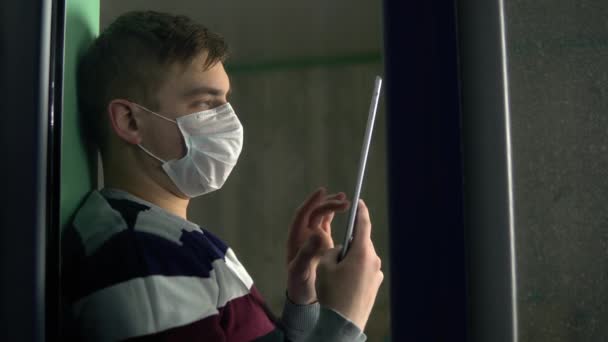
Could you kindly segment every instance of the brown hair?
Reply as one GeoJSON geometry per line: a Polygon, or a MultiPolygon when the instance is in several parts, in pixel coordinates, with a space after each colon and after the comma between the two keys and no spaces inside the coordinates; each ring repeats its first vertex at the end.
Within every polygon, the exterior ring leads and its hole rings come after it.
{"type": "Polygon", "coordinates": [[[134,11],[121,15],[101,33],[85,53],[80,62],[78,73],[78,98],[83,121],[83,126],[86,136],[93,139],[93,143],[103,149],[106,135],[103,119],[107,104],[113,99],[122,98],[135,101],[153,110],[157,109],[159,105],[153,96],[162,83],[170,66],[176,63],[185,65],[204,52],[208,53],[203,68],[208,68],[227,58],[228,48],[222,37],[185,16],[178,16],[151,11],[134,11]]]}

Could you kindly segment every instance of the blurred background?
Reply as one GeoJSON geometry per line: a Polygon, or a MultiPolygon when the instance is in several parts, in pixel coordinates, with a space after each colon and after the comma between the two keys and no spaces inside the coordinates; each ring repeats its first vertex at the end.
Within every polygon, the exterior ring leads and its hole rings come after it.
{"type": "Polygon", "coordinates": [[[520,341],[606,341],[608,334],[608,147],[608,20],[608,8],[605,1],[597,0],[577,1],[554,0],[550,1],[505,1],[511,102],[516,243],[520,341]]]}
{"type": "MultiPolygon", "coordinates": [[[[222,190],[192,201],[189,215],[192,220],[222,237],[233,247],[275,312],[280,312],[285,286],[284,243],[293,211],[309,193],[321,185],[351,195],[374,75],[383,73],[382,32],[382,1],[353,0],[290,2],[275,0],[249,1],[237,0],[215,1],[101,0],[101,30],[125,11],[149,9],[187,15],[225,36],[233,54],[226,64],[234,91],[231,100],[245,127],[245,145],[239,164],[222,190]]],[[[521,341],[602,341],[608,333],[606,329],[608,286],[608,236],[605,229],[608,219],[608,157],[606,82],[608,33],[608,7],[600,0],[577,2],[563,0],[534,2],[509,1],[504,4],[511,117],[519,336],[521,341]]],[[[384,100],[381,104],[363,195],[370,207],[374,226],[374,239],[379,253],[388,265],[388,236],[384,100]]],[[[390,274],[385,266],[386,278],[366,331],[371,342],[387,339],[390,323],[388,289],[390,274]]],[[[346,214],[335,219],[334,236],[340,241],[346,214]]]]}
{"type": "MultiPolygon", "coordinates": [[[[278,0],[250,1],[237,0],[219,1],[101,0],[101,31],[119,15],[130,10],[153,10],[186,15],[224,36],[231,50],[231,56],[226,65],[233,90],[230,100],[245,128],[244,148],[237,166],[222,189],[192,201],[188,213],[191,220],[221,237],[232,247],[275,313],[280,314],[285,297],[285,244],[289,225],[295,210],[308,195],[320,186],[326,186],[330,192],[345,191],[349,196],[353,195],[361,147],[375,76],[383,74],[382,39],[382,1],[356,0],[288,2],[278,0]]],[[[376,123],[362,196],[369,206],[373,224],[373,237],[377,252],[388,266],[388,241],[385,126],[385,109],[381,101],[376,123]]],[[[385,279],[366,329],[369,341],[386,341],[389,334],[389,268],[384,266],[385,279]]],[[[342,243],[347,214],[337,215],[333,225],[335,242],[342,243]]]]}
{"type": "MultiPolygon", "coordinates": [[[[351,0],[292,2],[273,0],[248,1],[74,0],[67,2],[65,64],[62,59],[61,26],[51,25],[51,7],[60,14],[66,1],[0,1],[0,83],[0,94],[10,94],[0,101],[0,113],[27,113],[5,116],[0,129],[0,143],[8,147],[0,176],[5,181],[5,200],[0,208],[0,266],[0,326],[2,340],[35,341],[58,339],[59,289],[59,232],[94,185],[95,170],[80,135],[76,110],[75,64],[83,48],[118,15],[131,10],[155,10],[187,15],[226,37],[233,54],[227,65],[234,93],[231,100],[245,127],[245,144],[240,162],[222,190],[192,201],[189,218],[226,240],[244,264],[274,311],[279,314],[285,293],[285,237],[295,209],[319,185],[351,195],[374,77],[388,65],[390,72],[385,78],[391,96],[381,99],[363,194],[371,211],[376,249],[384,261],[385,280],[366,330],[370,342],[389,340],[389,327],[395,326],[393,340],[463,340],[465,335],[472,341],[607,341],[608,331],[608,120],[608,6],[605,0],[496,1],[478,0],[400,2],[351,0]],[[390,188],[392,229],[393,259],[389,260],[387,193],[390,188]],[[382,13],[382,7],[398,3],[405,7],[382,13]],[[388,38],[390,50],[383,54],[383,33],[388,38]],[[390,280],[398,284],[388,298],[390,280]],[[391,185],[387,186],[387,168],[391,169],[391,185]],[[391,120],[387,127],[386,98],[391,120]],[[66,97],[60,95],[63,76],[66,97]],[[387,148],[392,153],[387,167],[387,148]]],[[[346,215],[335,218],[334,237],[341,241],[346,215]]]]}

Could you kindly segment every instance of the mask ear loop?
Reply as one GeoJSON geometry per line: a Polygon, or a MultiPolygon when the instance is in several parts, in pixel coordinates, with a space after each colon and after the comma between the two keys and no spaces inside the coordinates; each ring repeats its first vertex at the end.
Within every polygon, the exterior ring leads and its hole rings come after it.
{"type": "Polygon", "coordinates": [[[163,164],[166,163],[165,161],[155,155],[145,148],[140,144],[138,144],[136,145],[146,153],[157,160],[163,164]]]}
{"type": "Polygon", "coordinates": [[[147,108],[140,105],[132,102],[134,105],[144,110],[161,118],[167,121],[177,124],[177,121],[166,117],[148,109],[147,108]]]}
{"type": "MultiPolygon", "coordinates": [[[[172,123],[177,124],[176,120],[171,119],[167,118],[166,117],[148,109],[136,103],[132,102],[130,103],[132,103],[136,106],[144,110],[161,118],[172,123]]],[[[142,146],[141,144],[137,144],[137,146],[150,156],[154,158],[163,164],[167,162],[163,160],[155,155],[147,149],[142,146]]]]}

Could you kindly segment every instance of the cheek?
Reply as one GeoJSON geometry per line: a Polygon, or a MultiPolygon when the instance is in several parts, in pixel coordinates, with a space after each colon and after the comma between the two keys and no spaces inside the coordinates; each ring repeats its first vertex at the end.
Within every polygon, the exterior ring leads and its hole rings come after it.
{"type": "MultiPolygon", "coordinates": [[[[147,136],[151,138],[147,145],[160,157],[165,160],[180,159],[186,154],[186,149],[182,134],[181,133],[176,125],[167,124],[166,126],[159,126],[151,127],[149,134],[147,136]]],[[[146,145],[144,141],[144,146],[146,145]]]]}
{"type": "Polygon", "coordinates": [[[186,155],[186,148],[183,136],[177,126],[174,126],[172,130],[167,130],[167,143],[166,145],[169,153],[172,158],[170,159],[179,159],[186,155]]]}

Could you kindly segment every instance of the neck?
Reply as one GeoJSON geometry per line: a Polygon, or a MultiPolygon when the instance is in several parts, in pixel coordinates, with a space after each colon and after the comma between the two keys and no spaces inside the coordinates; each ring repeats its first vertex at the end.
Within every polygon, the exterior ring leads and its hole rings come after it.
{"type": "Polygon", "coordinates": [[[129,172],[129,168],[112,168],[111,165],[107,165],[111,167],[104,167],[104,187],[122,190],[142,199],[158,206],[177,216],[187,219],[187,208],[189,203],[189,199],[183,198],[166,189],[145,174],[135,174],[129,172]],[[111,170],[119,170],[114,172],[111,170]]]}

